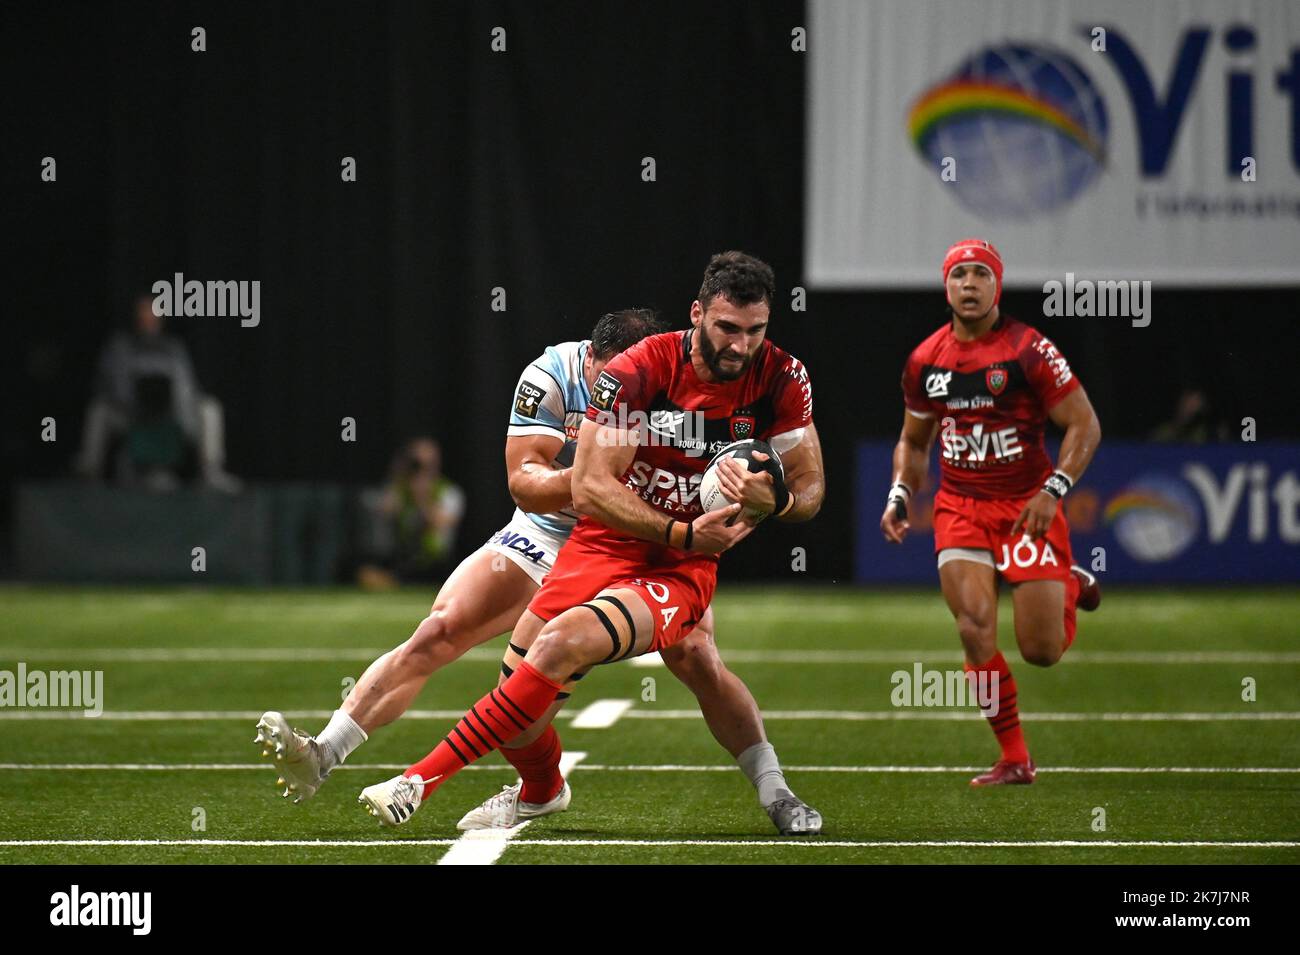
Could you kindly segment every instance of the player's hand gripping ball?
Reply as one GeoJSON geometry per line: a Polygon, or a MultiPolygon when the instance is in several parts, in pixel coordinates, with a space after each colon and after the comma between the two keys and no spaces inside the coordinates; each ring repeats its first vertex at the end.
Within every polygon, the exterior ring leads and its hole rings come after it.
{"type": "Polygon", "coordinates": [[[765,441],[751,439],[735,442],[725,447],[713,457],[700,482],[700,498],[701,506],[705,512],[717,511],[738,502],[745,505],[738,516],[751,524],[756,524],[770,515],[772,511],[772,503],[764,509],[743,501],[731,500],[724,492],[720,478],[720,463],[727,458],[734,459],[754,475],[765,473],[771,477],[763,481],[769,488],[778,483],[784,485],[784,474],[781,459],[765,441]]]}

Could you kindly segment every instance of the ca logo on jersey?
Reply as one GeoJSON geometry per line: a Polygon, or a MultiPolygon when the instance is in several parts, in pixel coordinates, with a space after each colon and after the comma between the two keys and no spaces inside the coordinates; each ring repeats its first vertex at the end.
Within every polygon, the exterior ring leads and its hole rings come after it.
{"type": "Polygon", "coordinates": [[[676,437],[686,417],[686,411],[674,411],[666,409],[653,410],[649,416],[649,429],[661,437],[672,438],[676,437]]]}
{"type": "Polygon", "coordinates": [[[937,372],[928,375],[925,381],[925,387],[928,397],[934,398],[948,395],[948,390],[952,375],[951,371],[937,372]]]}
{"type": "Polygon", "coordinates": [[[592,390],[590,401],[591,405],[599,411],[611,411],[624,384],[602,369],[592,390]]]}
{"type": "Polygon", "coordinates": [[[522,380],[518,388],[515,405],[515,412],[520,415],[526,417],[536,418],[541,404],[545,397],[546,391],[522,380]]]}
{"type": "Polygon", "coordinates": [[[1006,388],[1008,381],[1008,375],[1006,370],[1002,368],[993,367],[986,369],[986,385],[990,393],[994,395],[998,395],[1006,388]]]}

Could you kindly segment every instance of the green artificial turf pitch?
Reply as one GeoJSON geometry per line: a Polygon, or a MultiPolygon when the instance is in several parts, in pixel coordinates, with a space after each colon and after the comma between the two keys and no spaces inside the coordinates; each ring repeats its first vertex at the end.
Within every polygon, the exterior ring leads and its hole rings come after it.
{"type": "MultiPolygon", "coordinates": [[[[1300,855],[1300,594],[1278,591],[1109,591],[1099,613],[1081,616],[1080,639],[1057,667],[1041,670],[1019,660],[1004,599],[1000,642],[1016,677],[1027,739],[1041,772],[1034,786],[972,790],[967,780],[998,756],[991,732],[976,712],[892,707],[895,670],[960,668],[956,633],[938,592],[872,592],[841,588],[745,589],[723,585],[715,605],[722,653],[768,713],[767,728],[796,791],[825,815],[823,836],[793,840],[776,837],[746,781],[694,711],[694,698],[661,666],[612,665],[589,675],[557,724],[567,750],[586,754],[571,775],[575,795],[569,812],[530,823],[496,848],[499,864],[596,862],[781,863],[1077,862],[1082,863],[1296,863],[1300,855]],[[608,728],[571,729],[571,717],[595,700],[630,699],[633,707],[608,728]],[[1242,700],[1244,679],[1254,680],[1256,700],[1242,700]]],[[[8,587],[0,591],[0,670],[103,670],[105,717],[69,720],[66,711],[0,708],[0,862],[75,863],[435,863],[449,851],[460,815],[515,776],[497,753],[451,780],[400,830],[381,829],[356,803],[357,792],[426,754],[462,710],[495,682],[502,637],[435,675],[417,702],[419,713],[375,733],[309,804],[294,806],[279,797],[253,739],[256,715],[275,707],[313,733],[374,655],[404,640],[429,606],[428,593],[363,594],[351,591],[137,590],[8,587]]]]}

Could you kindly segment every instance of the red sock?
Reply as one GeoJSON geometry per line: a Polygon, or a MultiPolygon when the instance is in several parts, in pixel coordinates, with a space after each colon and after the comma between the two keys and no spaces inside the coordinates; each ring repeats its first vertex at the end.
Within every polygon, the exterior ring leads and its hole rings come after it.
{"type": "Polygon", "coordinates": [[[564,687],[542,674],[527,662],[523,660],[503,685],[492,690],[467,711],[450,732],[425,758],[409,767],[404,776],[420,775],[425,782],[424,799],[464,766],[511,741],[544,714],[564,687]]]}
{"type": "Polygon", "coordinates": [[[984,686],[992,688],[992,673],[997,675],[998,708],[996,714],[987,718],[1001,747],[1003,759],[1014,762],[1028,762],[1029,756],[1019,720],[1016,683],[1002,654],[998,652],[986,664],[976,667],[966,663],[964,667],[970,680],[977,680],[976,674],[985,672],[991,675],[983,678],[988,681],[984,686]]]}
{"type": "Polygon", "coordinates": [[[562,748],[558,734],[552,725],[548,725],[544,733],[534,742],[518,748],[501,748],[502,755],[517,769],[523,782],[520,800],[531,803],[545,803],[556,797],[563,785],[563,779],[559,767],[562,748]]]}
{"type": "Polygon", "coordinates": [[[1075,638],[1077,623],[1077,602],[1082,586],[1081,582],[1075,574],[1071,573],[1066,583],[1065,607],[1064,612],[1065,649],[1069,649],[1075,638]]]}

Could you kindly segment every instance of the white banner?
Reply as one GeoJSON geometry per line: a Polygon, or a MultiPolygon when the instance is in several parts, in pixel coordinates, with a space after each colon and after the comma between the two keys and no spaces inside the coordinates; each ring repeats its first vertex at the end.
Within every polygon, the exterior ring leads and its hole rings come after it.
{"type": "Polygon", "coordinates": [[[1133,279],[1190,286],[1300,283],[1300,4],[1291,0],[1093,0],[1069,3],[1040,0],[811,0],[808,46],[810,61],[805,281],[818,288],[936,286],[944,249],[956,239],[980,235],[1002,251],[1008,286],[1040,286],[1069,272],[1088,279],[1133,279]]]}

